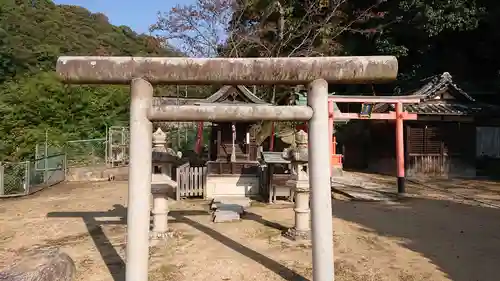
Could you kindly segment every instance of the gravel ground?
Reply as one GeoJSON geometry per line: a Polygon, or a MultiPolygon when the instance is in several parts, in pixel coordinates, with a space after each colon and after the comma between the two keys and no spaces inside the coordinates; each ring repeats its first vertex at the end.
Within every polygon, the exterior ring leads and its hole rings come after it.
{"type": "MultiPolygon", "coordinates": [[[[470,199],[457,200],[444,183],[433,182],[439,190],[408,186],[413,196],[403,201],[370,203],[335,200],[333,210],[336,280],[349,281],[421,280],[498,281],[496,267],[500,262],[500,214],[498,208],[476,204],[470,199]]],[[[206,202],[186,200],[181,202],[171,201],[171,225],[174,235],[168,242],[151,249],[150,280],[193,280],[312,280],[311,250],[308,245],[292,244],[279,237],[280,232],[293,225],[293,207],[287,203],[268,205],[258,203],[253,205],[241,222],[214,224],[210,222],[206,202]]],[[[73,258],[77,266],[77,280],[108,280],[123,281],[124,268],[123,264],[126,226],[123,219],[125,212],[127,186],[126,182],[104,182],[100,183],[65,183],[25,198],[0,200],[0,268],[7,266],[25,252],[35,247],[59,247],[73,258]]],[[[478,199],[500,189],[492,182],[486,187],[469,187],[478,199]]],[[[390,178],[363,174],[371,182],[377,181],[386,188],[395,182],[390,178]]]]}

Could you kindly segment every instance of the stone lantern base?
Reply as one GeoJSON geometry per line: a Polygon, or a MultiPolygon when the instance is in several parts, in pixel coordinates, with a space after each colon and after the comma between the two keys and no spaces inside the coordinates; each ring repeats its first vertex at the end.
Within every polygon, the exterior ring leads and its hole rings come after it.
{"type": "Polygon", "coordinates": [[[311,239],[311,232],[309,229],[308,231],[298,230],[294,227],[289,229],[282,235],[285,237],[291,240],[296,241],[310,241],[311,239]]]}
{"type": "Polygon", "coordinates": [[[168,224],[168,216],[169,212],[168,203],[167,190],[170,186],[167,181],[167,184],[164,183],[160,184],[152,184],[152,190],[151,188],[153,208],[151,212],[153,222],[152,229],[149,236],[151,241],[165,240],[172,237],[172,233],[169,229],[168,224]]]}
{"type": "Polygon", "coordinates": [[[165,245],[169,240],[175,236],[175,232],[169,230],[162,232],[150,231],[149,238],[149,243],[150,247],[160,246],[161,245],[165,245]]]}
{"type": "Polygon", "coordinates": [[[156,231],[151,231],[149,236],[150,240],[165,240],[173,237],[173,231],[168,230],[166,231],[160,231],[162,232],[156,231]]]}

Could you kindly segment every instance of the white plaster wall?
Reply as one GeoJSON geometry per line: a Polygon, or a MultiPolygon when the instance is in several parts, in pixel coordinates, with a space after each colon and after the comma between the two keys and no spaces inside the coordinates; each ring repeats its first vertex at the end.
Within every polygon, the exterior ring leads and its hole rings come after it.
{"type": "Polygon", "coordinates": [[[245,197],[259,194],[259,180],[258,176],[208,176],[206,190],[207,194],[207,198],[212,199],[216,197],[245,197]]]}

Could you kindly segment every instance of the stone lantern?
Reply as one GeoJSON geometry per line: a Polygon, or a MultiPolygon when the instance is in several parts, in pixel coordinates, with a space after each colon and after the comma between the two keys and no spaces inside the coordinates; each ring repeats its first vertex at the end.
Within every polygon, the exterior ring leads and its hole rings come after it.
{"type": "Polygon", "coordinates": [[[283,157],[291,162],[291,168],[292,178],[286,183],[292,186],[295,198],[295,206],[294,210],[295,214],[295,226],[286,232],[285,236],[294,240],[310,240],[310,235],[311,231],[310,224],[310,211],[309,204],[310,192],[309,177],[307,168],[308,156],[308,135],[302,129],[295,134],[295,145],[288,149],[285,149],[283,153],[283,157]]]}
{"type": "Polygon", "coordinates": [[[165,148],[166,140],[166,135],[159,127],[153,134],[152,163],[152,179],[151,190],[153,201],[152,206],[153,226],[152,231],[150,236],[152,240],[161,240],[167,238],[168,234],[168,214],[169,210],[168,203],[168,193],[177,190],[177,184],[171,177],[172,165],[180,159],[181,155],[174,154],[174,150],[165,148]]]}

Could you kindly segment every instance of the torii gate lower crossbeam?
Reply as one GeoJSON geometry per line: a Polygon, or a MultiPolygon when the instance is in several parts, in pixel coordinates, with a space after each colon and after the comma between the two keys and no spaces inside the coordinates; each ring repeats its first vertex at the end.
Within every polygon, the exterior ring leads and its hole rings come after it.
{"type": "Polygon", "coordinates": [[[397,190],[399,195],[405,194],[404,142],[403,125],[403,120],[417,120],[417,114],[409,113],[403,111],[403,104],[418,103],[424,98],[421,96],[338,96],[330,96],[328,101],[329,115],[329,135],[331,147],[330,146],[331,165],[333,165],[333,159],[336,154],[334,130],[334,119],[340,119],[344,120],[351,119],[361,119],[368,120],[372,119],[379,120],[396,120],[395,124],[396,148],[397,190]],[[340,103],[367,103],[371,104],[378,103],[386,103],[395,105],[395,111],[387,113],[371,113],[369,117],[364,117],[359,113],[341,113],[335,114],[333,105],[335,102],[340,103]]]}
{"type": "Polygon", "coordinates": [[[78,84],[131,84],[130,127],[129,190],[127,212],[126,281],[148,281],[149,207],[149,198],[151,187],[152,137],[152,120],[181,121],[179,116],[183,116],[184,121],[205,121],[202,119],[223,120],[281,120],[287,119],[309,121],[309,170],[310,174],[312,217],[313,277],[314,281],[332,281],[334,277],[333,238],[330,179],[329,174],[329,155],[323,152],[329,149],[328,137],[324,132],[328,131],[328,83],[342,83],[346,84],[384,82],[394,80],[397,75],[397,58],[390,56],[376,56],[372,57],[311,57],[289,58],[177,58],[111,57],[60,57],[57,63],[57,71],[64,82],[78,84]],[[283,109],[275,106],[252,109],[247,107],[226,109],[215,108],[169,107],[156,108],[152,105],[153,91],[153,84],[184,84],[271,85],[275,84],[302,85],[309,84],[308,107],[283,109]],[[199,113],[198,117],[191,116],[199,113]]]}

